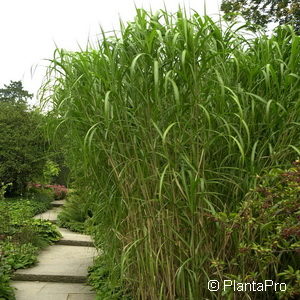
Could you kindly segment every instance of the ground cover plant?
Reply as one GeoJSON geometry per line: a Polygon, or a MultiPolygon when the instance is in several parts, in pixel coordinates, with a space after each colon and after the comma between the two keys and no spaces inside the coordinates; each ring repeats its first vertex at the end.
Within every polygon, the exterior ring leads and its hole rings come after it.
{"type": "MultiPolygon", "coordinates": [[[[219,248],[218,255],[211,265],[211,273],[221,281],[225,279],[240,282],[262,282],[271,278],[276,282],[286,282],[286,287],[276,293],[269,292],[266,296],[264,292],[254,291],[243,294],[246,300],[246,294],[251,296],[251,299],[268,299],[272,298],[289,299],[296,299],[300,297],[300,205],[299,197],[300,185],[300,161],[296,161],[293,166],[286,170],[274,168],[259,178],[257,187],[249,191],[245,198],[235,211],[205,214],[206,222],[210,224],[212,232],[217,232],[215,239],[215,245],[219,248]]],[[[234,290],[229,288],[222,295],[234,300],[234,290]]]]}
{"type": "Polygon", "coordinates": [[[5,199],[0,197],[0,299],[9,300],[14,299],[14,294],[13,289],[9,286],[9,282],[12,272],[17,269],[28,267],[37,262],[38,251],[42,248],[60,239],[61,236],[54,225],[47,221],[43,220],[33,219],[32,217],[37,214],[45,211],[50,207],[50,203],[53,199],[52,194],[46,191],[33,194],[28,194],[22,197],[5,199]]]}
{"type": "Polygon", "coordinates": [[[264,201],[257,190],[260,177],[277,168],[286,169],[300,154],[300,88],[300,39],[290,26],[278,27],[270,37],[262,34],[251,38],[244,33],[245,28],[230,25],[225,29],[207,17],[201,17],[194,11],[190,17],[182,10],[173,15],[165,11],[155,14],[138,9],[134,21],[127,24],[121,23],[121,32],[109,37],[104,32],[98,45],[74,52],[57,49],[50,68],[47,83],[42,90],[44,103],[51,104],[54,122],[49,124],[49,130],[58,141],[64,145],[68,163],[79,195],[88,206],[87,223],[92,229],[97,245],[104,253],[105,262],[97,263],[90,276],[96,287],[95,274],[102,274],[100,281],[105,278],[113,284],[98,288],[100,300],[102,291],[106,294],[131,295],[133,299],[247,299],[265,299],[291,297],[297,292],[296,280],[299,270],[297,247],[296,218],[286,219],[287,214],[298,214],[294,187],[290,186],[278,203],[269,203],[270,210],[260,213],[264,201]],[[262,280],[266,278],[276,281],[281,273],[294,292],[282,296],[270,290],[263,295],[256,293],[235,294],[229,290],[212,293],[207,288],[208,279],[262,280]],[[243,213],[247,206],[257,222],[257,227],[243,213]],[[272,248],[270,242],[279,242],[279,237],[283,238],[279,248],[272,248]],[[236,222],[246,217],[244,226],[237,227],[236,222]],[[277,217],[274,206],[279,205],[281,212],[277,217]],[[282,207],[288,203],[293,211],[289,212],[282,207]],[[265,241],[259,237],[272,235],[265,241]]]}

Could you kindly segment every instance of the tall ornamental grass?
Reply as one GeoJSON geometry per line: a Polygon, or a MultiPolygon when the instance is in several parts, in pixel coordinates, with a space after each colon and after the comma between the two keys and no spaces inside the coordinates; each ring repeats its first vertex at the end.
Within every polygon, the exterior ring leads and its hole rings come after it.
{"type": "MultiPolygon", "coordinates": [[[[138,9],[134,21],[127,24],[120,22],[121,32],[109,37],[103,31],[97,46],[74,52],[57,49],[49,69],[48,81],[43,89],[43,103],[49,103],[58,122],[51,130],[64,144],[67,150],[69,164],[84,202],[89,202],[91,219],[96,228],[96,240],[113,272],[119,267],[122,281],[136,299],[221,299],[221,292],[213,294],[207,290],[207,281],[224,275],[210,271],[212,262],[228,259],[239,240],[228,241],[228,236],[219,230],[219,223],[207,222],[205,216],[235,210],[250,189],[256,186],[257,175],[271,168],[287,164],[300,154],[300,103],[299,99],[300,67],[300,37],[295,35],[291,27],[281,27],[270,37],[263,35],[251,39],[233,25],[224,30],[208,17],[201,17],[194,11],[191,17],[181,10],[172,15],[165,11],[154,14],[138,9]]],[[[234,265],[235,270],[244,276],[256,266],[234,265]]]]}

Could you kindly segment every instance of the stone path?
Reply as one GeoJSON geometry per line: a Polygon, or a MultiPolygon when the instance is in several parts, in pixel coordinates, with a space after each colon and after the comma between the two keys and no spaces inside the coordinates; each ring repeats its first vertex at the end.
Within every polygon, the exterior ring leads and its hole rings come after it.
{"type": "MultiPolygon", "coordinates": [[[[75,233],[63,228],[58,228],[62,235],[62,239],[54,245],[48,247],[41,252],[38,258],[39,261],[37,265],[30,268],[17,270],[13,277],[12,286],[16,288],[16,300],[91,300],[95,299],[95,294],[90,287],[86,285],[88,267],[93,264],[93,258],[96,256],[97,252],[90,237],[86,235],[75,233]]],[[[52,202],[53,208],[45,213],[35,216],[35,218],[46,219],[54,223],[56,222],[58,214],[65,200],[60,200],[52,202]]]]}
{"type": "Polygon", "coordinates": [[[56,223],[57,217],[59,213],[62,209],[62,205],[54,207],[52,209],[45,212],[41,214],[36,215],[34,218],[38,219],[42,219],[51,221],[52,223],[56,223]]]}

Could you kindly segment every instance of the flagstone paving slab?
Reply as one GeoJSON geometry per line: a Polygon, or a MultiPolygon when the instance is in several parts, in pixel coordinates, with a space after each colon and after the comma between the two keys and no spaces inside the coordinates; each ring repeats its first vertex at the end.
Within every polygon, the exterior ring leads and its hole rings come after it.
{"type": "Polygon", "coordinates": [[[15,294],[17,300],[95,300],[95,294],[90,287],[84,284],[74,283],[55,283],[51,282],[25,281],[15,281],[11,284],[16,289],[15,294]]]}
{"type": "Polygon", "coordinates": [[[62,235],[62,236],[61,240],[56,243],[61,244],[68,245],[87,246],[93,246],[93,242],[90,236],[78,233],[76,233],[64,228],[58,228],[58,229],[62,235]]]}
{"type": "Polygon", "coordinates": [[[61,207],[55,207],[43,213],[37,215],[33,217],[36,219],[41,219],[48,220],[54,223],[56,222],[57,218],[57,217],[59,213],[62,209],[61,207]]]}
{"type": "Polygon", "coordinates": [[[45,281],[53,281],[82,282],[87,276],[88,267],[93,264],[93,259],[97,253],[96,249],[92,247],[60,245],[53,245],[40,252],[38,259],[39,261],[37,265],[26,269],[20,269],[15,272],[14,279],[17,280],[35,280],[39,277],[45,281]],[[75,281],[77,277],[79,281],[75,281]]]}
{"type": "Polygon", "coordinates": [[[51,205],[55,207],[59,207],[64,205],[66,201],[64,200],[55,200],[51,202],[51,205]]]}

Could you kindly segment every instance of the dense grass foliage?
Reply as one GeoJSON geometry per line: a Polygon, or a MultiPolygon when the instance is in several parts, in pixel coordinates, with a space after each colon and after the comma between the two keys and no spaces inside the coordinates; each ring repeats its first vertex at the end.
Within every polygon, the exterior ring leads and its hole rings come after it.
{"type": "Polygon", "coordinates": [[[61,227],[67,228],[73,231],[77,232],[86,233],[86,229],[85,222],[91,214],[91,211],[89,203],[83,200],[81,196],[75,191],[68,192],[68,200],[65,204],[61,211],[58,215],[57,224],[61,227]]]}
{"type": "MultiPolygon", "coordinates": [[[[295,35],[291,27],[280,27],[271,38],[264,35],[251,39],[246,37],[241,28],[235,31],[233,25],[224,31],[208,17],[201,18],[196,12],[189,18],[181,10],[173,16],[163,11],[155,15],[138,9],[134,22],[121,25],[121,33],[108,37],[104,32],[98,46],[77,52],[69,52],[57,49],[49,71],[48,83],[44,87],[43,103],[51,103],[57,122],[51,130],[67,149],[69,166],[79,188],[83,200],[94,213],[88,223],[96,225],[95,236],[99,246],[104,250],[106,262],[105,269],[110,269],[112,280],[119,275],[128,292],[136,299],[221,299],[221,292],[213,294],[207,290],[207,280],[237,277],[244,280],[256,272],[256,279],[263,279],[261,269],[236,257],[235,266],[213,269],[217,262],[227,262],[239,247],[239,240],[228,235],[223,231],[219,222],[210,222],[207,217],[235,211],[251,188],[256,187],[257,175],[273,167],[289,164],[300,152],[300,103],[299,99],[300,67],[300,37],[295,35]]],[[[275,276],[276,268],[270,268],[263,275],[275,276]]]]}

